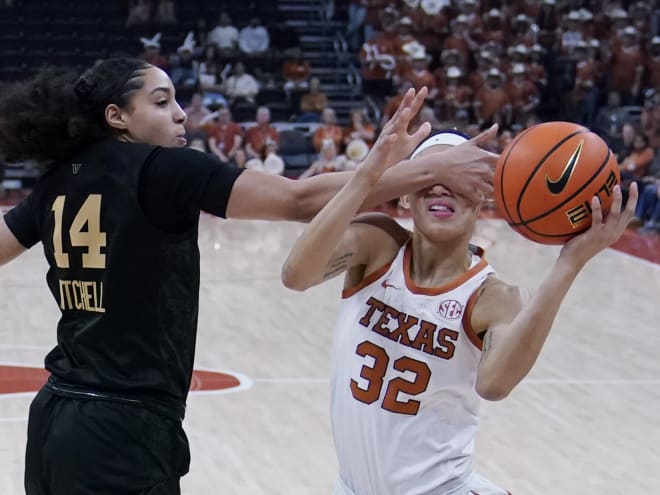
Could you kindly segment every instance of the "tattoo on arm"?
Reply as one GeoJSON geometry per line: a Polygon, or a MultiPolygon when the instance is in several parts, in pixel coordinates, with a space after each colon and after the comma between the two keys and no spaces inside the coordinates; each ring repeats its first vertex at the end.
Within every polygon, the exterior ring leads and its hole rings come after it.
{"type": "Polygon", "coordinates": [[[482,351],[482,358],[489,351],[492,346],[492,332],[487,331],[485,335],[483,340],[482,351]]]}
{"type": "Polygon", "coordinates": [[[333,277],[338,274],[346,270],[348,266],[348,262],[353,255],[351,251],[334,258],[330,261],[326,267],[326,271],[323,276],[323,281],[333,277]]]}

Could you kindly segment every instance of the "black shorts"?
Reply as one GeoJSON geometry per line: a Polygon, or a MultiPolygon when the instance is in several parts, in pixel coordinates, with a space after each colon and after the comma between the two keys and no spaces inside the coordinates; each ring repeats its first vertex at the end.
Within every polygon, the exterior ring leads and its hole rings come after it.
{"type": "Polygon", "coordinates": [[[46,385],[36,396],[30,407],[26,455],[25,486],[28,495],[180,495],[179,478],[188,472],[190,457],[188,441],[180,423],[143,407],[103,400],[70,398],[56,395],[46,385]]]}

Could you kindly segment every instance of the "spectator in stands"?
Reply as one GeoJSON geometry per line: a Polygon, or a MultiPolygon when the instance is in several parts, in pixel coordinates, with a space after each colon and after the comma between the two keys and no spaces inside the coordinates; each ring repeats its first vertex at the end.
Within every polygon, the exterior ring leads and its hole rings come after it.
{"type": "Polygon", "coordinates": [[[205,48],[203,60],[199,64],[199,78],[200,88],[206,93],[210,92],[219,93],[223,91],[223,84],[226,71],[230,67],[222,62],[219,50],[214,44],[210,44],[205,48]]]}
{"type": "Polygon", "coordinates": [[[321,144],[321,146],[318,159],[313,162],[310,167],[303,172],[298,178],[301,179],[324,173],[334,172],[348,170],[347,159],[345,155],[339,155],[336,145],[332,139],[324,139],[321,144]]]}
{"type": "Polygon", "coordinates": [[[208,42],[214,44],[223,55],[233,54],[237,51],[239,38],[239,33],[237,28],[233,26],[231,18],[227,12],[222,12],[219,17],[218,24],[208,33],[208,42]]]}
{"type": "Polygon", "coordinates": [[[188,132],[193,131],[200,128],[204,119],[212,112],[203,104],[203,95],[197,92],[192,94],[190,105],[183,109],[187,116],[187,119],[184,125],[188,132]]]}
{"type": "Polygon", "coordinates": [[[631,227],[636,227],[643,224],[640,233],[656,232],[660,232],[660,160],[660,156],[656,156],[652,166],[652,170],[637,183],[643,186],[635,212],[635,216],[631,221],[631,227]]]}
{"type": "MultiPolygon", "coordinates": [[[[619,92],[613,91],[608,92],[606,105],[599,109],[595,120],[594,129],[601,134],[609,138],[611,137],[615,137],[619,130],[620,123],[617,117],[621,104],[619,92]]],[[[611,148],[613,146],[609,143],[611,148]]]]}
{"type": "MultiPolygon", "coordinates": [[[[652,13],[651,10],[651,2],[645,1],[639,1],[630,5],[629,10],[629,14],[631,23],[638,31],[642,37],[647,37],[650,32],[650,22],[652,13]]],[[[658,9],[658,5],[656,2],[656,10],[658,9]]]]}
{"type": "Polygon", "coordinates": [[[646,89],[653,89],[656,91],[660,91],[660,36],[654,36],[649,43],[648,54],[646,61],[644,83],[643,87],[646,89]]]}
{"type": "Polygon", "coordinates": [[[161,33],[159,32],[151,38],[141,37],[140,40],[143,46],[143,52],[140,57],[150,64],[167,71],[168,69],[168,60],[161,52],[161,44],[160,46],[161,33]]]}
{"type": "Polygon", "coordinates": [[[572,10],[567,15],[565,23],[565,27],[561,35],[561,50],[563,54],[567,55],[572,53],[575,47],[579,42],[583,41],[580,21],[581,21],[580,13],[576,10],[572,10]]]}
{"type": "Polygon", "coordinates": [[[257,109],[256,116],[256,125],[248,129],[245,134],[245,151],[248,158],[261,158],[266,150],[266,145],[267,139],[279,145],[279,134],[277,130],[270,125],[270,111],[267,107],[263,106],[257,109]]]}
{"type": "Polygon", "coordinates": [[[610,85],[612,90],[619,92],[621,99],[623,105],[634,105],[640,92],[642,79],[644,68],[644,58],[640,50],[638,32],[636,28],[629,26],[624,29],[619,43],[616,42],[612,48],[612,55],[610,61],[610,70],[611,78],[610,85]]]}
{"type": "Polygon", "coordinates": [[[152,21],[153,9],[153,1],[149,0],[130,0],[128,14],[126,22],[126,27],[130,27],[136,25],[141,25],[150,23],[152,21]]]}
{"type": "Polygon", "coordinates": [[[358,107],[351,110],[351,125],[346,130],[344,138],[344,145],[347,147],[352,142],[356,140],[361,140],[365,142],[370,149],[373,144],[376,136],[374,127],[367,119],[364,108],[358,107]]]}
{"type": "Polygon", "coordinates": [[[511,120],[511,103],[507,94],[503,87],[504,76],[497,68],[493,68],[488,71],[486,83],[483,87],[476,91],[473,102],[473,108],[479,127],[488,126],[494,123],[498,123],[500,127],[506,126],[511,120]]]}
{"type": "Polygon", "coordinates": [[[429,53],[434,54],[439,54],[442,50],[442,43],[449,33],[449,18],[443,8],[444,4],[443,0],[426,0],[418,5],[419,8],[411,8],[406,15],[413,17],[414,26],[418,28],[415,34],[416,38],[426,47],[429,53]]]}
{"type": "Polygon", "coordinates": [[[649,140],[649,145],[657,152],[660,148],[660,93],[652,92],[646,99],[641,115],[641,122],[642,130],[649,140]]]}
{"type": "Polygon", "coordinates": [[[155,15],[155,22],[160,25],[173,24],[177,22],[174,0],[159,0],[156,8],[155,15]]]}
{"type": "Polygon", "coordinates": [[[638,180],[647,175],[647,172],[654,158],[654,150],[649,146],[648,139],[642,132],[637,132],[634,137],[631,153],[619,163],[619,170],[621,175],[622,185],[622,189],[633,180],[638,180]]]}
{"type": "Polygon", "coordinates": [[[192,88],[197,86],[199,73],[199,63],[193,58],[195,41],[193,32],[191,30],[187,35],[182,45],[177,48],[177,55],[170,56],[170,76],[175,88],[192,88]]]}
{"type": "Polygon", "coordinates": [[[309,92],[303,95],[300,102],[300,109],[301,113],[297,120],[300,122],[319,122],[323,109],[327,107],[328,103],[328,98],[320,89],[320,81],[318,77],[311,77],[309,84],[309,92]]]}
{"type": "Polygon", "coordinates": [[[519,45],[530,47],[533,45],[536,38],[534,30],[532,28],[533,23],[532,18],[522,13],[520,13],[514,17],[512,24],[510,43],[514,46],[519,45]]]}
{"type": "Polygon", "coordinates": [[[250,21],[249,25],[245,26],[239,33],[239,47],[242,54],[249,56],[258,56],[263,55],[269,50],[270,44],[270,39],[267,29],[261,24],[261,20],[257,17],[253,17],[250,21]]]}
{"type": "Polygon", "coordinates": [[[446,83],[440,90],[435,106],[441,121],[451,121],[455,120],[458,112],[462,110],[467,111],[471,104],[472,91],[470,87],[462,81],[463,77],[461,69],[455,66],[451,66],[447,68],[445,77],[446,83]]]}
{"type": "Polygon", "coordinates": [[[203,127],[208,137],[208,144],[210,151],[216,155],[222,163],[243,167],[246,160],[245,152],[242,148],[243,136],[243,132],[240,126],[232,121],[230,109],[223,107],[214,112],[215,117],[203,127]]]}
{"type": "Polygon", "coordinates": [[[559,28],[559,22],[555,4],[555,0],[542,0],[540,9],[536,18],[536,25],[538,26],[540,39],[551,40],[550,44],[554,44],[554,40],[556,37],[556,33],[559,28]]]}
{"type": "Polygon", "coordinates": [[[572,109],[569,113],[574,121],[578,122],[590,127],[595,119],[597,107],[597,86],[599,74],[599,67],[595,60],[589,58],[588,44],[584,41],[580,41],[573,47],[573,58],[577,61],[576,70],[575,83],[569,99],[572,109]]]}
{"type": "Polygon", "coordinates": [[[367,13],[368,0],[350,0],[348,7],[348,20],[346,34],[347,40],[352,51],[358,51],[364,40],[364,31],[363,27],[367,13]]]}
{"type": "Polygon", "coordinates": [[[313,137],[313,145],[316,152],[320,152],[324,140],[329,139],[333,141],[337,149],[341,151],[343,142],[344,132],[343,128],[338,125],[335,112],[331,107],[327,107],[322,111],[321,120],[322,125],[315,130],[313,137]]]}
{"type": "Polygon", "coordinates": [[[309,80],[311,73],[311,67],[308,61],[304,58],[303,53],[299,46],[289,50],[287,58],[284,62],[282,68],[282,73],[284,81],[284,90],[288,93],[295,90],[307,90],[309,87],[309,80]]]}
{"type": "Polygon", "coordinates": [[[543,63],[544,48],[539,44],[535,44],[531,47],[530,54],[531,60],[527,68],[527,73],[530,78],[536,85],[540,92],[543,90],[547,84],[547,75],[545,66],[543,63]]]}
{"type": "Polygon", "coordinates": [[[417,92],[423,87],[427,87],[428,93],[427,100],[432,101],[438,96],[438,90],[435,78],[429,70],[430,57],[428,56],[424,47],[420,44],[418,49],[414,50],[413,54],[409,58],[408,67],[402,75],[402,78],[411,82],[417,92]]]}
{"type": "Polygon", "coordinates": [[[245,162],[245,167],[249,169],[255,169],[269,173],[273,175],[283,175],[285,168],[285,164],[281,157],[277,154],[278,148],[278,143],[269,138],[267,138],[262,156],[249,159],[245,162]]]}
{"type": "MultiPolygon", "coordinates": [[[[485,21],[483,33],[481,37],[481,42],[486,43],[491,42],[503,47],[509,46],[509,27],[503,16],[502,10],[495,8],[491,8],[484,16],[485,21]]],[[[476,33],[471,33],[471,37],[474,39],[476,33]]],[[[471,45],[471,50],[475,50],[477,48],[471,45]]]]}
{"type": "Polygon", "coordinates": [[[609,144],[616,157],[618,163],[622,163],[630,154],[633,150],[633,143],[635,136],[637,133],[636,129],[632,122],[628,121],[621,124],[620,137],[614,140],[609,144]]]}
{"type": "Polygon", "coordinates": [[[451,24],[451,33],[445,40],[443,44],[443,51],[453,49],[459,52],[461,60],[468,61],[471,53],[472,52],[476,52],[479,47],[478,43],[472,38],[469,25],[468,17],[461,13],[451,24]]]}
{"type": "Polygon", "coordinates": [[[244,63],[239,61],[235,65],[232,75],[227,78],[222,86],[224,94],[231,104],[238,100],[243,100],[251,103],[255,103],[255,98],[259,90],[259,84],[255,78],[246,72],[244,63]]]}
{"type": "Polygon", "coordinates": [[[397,29],[397,13],[395,9],[387,8],[382,11],[380,17],[383,27],[383,32],[375,36],[363,44],[360,51],[361,73],[363,81],[363,90],[366,94],[382,97],[392,93],[392,77],[396,69],[400,46],[400,39],[397,29]]]}
{"type": "Polygon", "coordinates": [[[526,76],[526,67],[522,64],[515,64],[512,69],[511,74],[511,79],[505,84],[505,90],[511,105],[511,111],[512,111],[510,124],[519,128],[523,128],[525,123],[530,115],[534,113],[539,103],[539,97],[537,88],[526,76]]]}
{"type": "Polygon", "coordinates": [[[640,197],[640,201],[636,208],[636,213],[631,226],[636,226],[645,221],[642,227],[639,231],[641,233],[649,233],[653,232],[660,233],[660,178],[656,178],[646,186],[640,197]]]}

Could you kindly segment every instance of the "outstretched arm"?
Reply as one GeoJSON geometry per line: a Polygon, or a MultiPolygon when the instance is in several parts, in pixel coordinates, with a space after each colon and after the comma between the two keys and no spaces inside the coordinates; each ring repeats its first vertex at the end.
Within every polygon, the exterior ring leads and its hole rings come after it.
{"type": "Polygon", "coordinates": [[[541,351],[562,301],[580,271],[592,257],[613,243],[621,236],[633,215],[638,195],[636,184],[632,184],[626,210],[621,211],[622,198],[619,186],[615,187],[613,204],[607,219],[603,222],[601,207],[597,197],[592,200],[592,226],[587,232],[573,239],[566,244],[548,276],[543,280],[535,294],[530,298],[518,289],[498,281],[488,282],[475,307],[472,319],[473,328],[478,332],[486,330],[475,390],[484,398],[490,400],[502,400],[529,372],[541,351]]]}
{"type": "MultiPolygon", "coordinates": [[[[427,90],[423,89],[415,95],[414,89],[408,92],[398,110],[380,134],[396,134],[397,144],[389,159],[392,163],[401,162],[386,171],[377,183],[372,186],[360,207],[367,208],[380,204],[387,200],[439,183],[456,183],[456,190],[472,198],[491,195],[492,190],[492,168],[497,160],[497,156],[480,148],[480,144],[489,140],[497,129],[492,128],[476,138],[446,151],[427,155],[419,159],[404,161],[418,144],[430,132],[430,125],[426,122],[412,135],[407,133],[408,124],[424,101],[427,90]]],[[[310,220],[348,181],[354,172],[340,172],[320,175],[297,181],[248,170],[238,178],[234,184],[227,209],[227,217],[238,218],[299,220],[310,220]]]]}

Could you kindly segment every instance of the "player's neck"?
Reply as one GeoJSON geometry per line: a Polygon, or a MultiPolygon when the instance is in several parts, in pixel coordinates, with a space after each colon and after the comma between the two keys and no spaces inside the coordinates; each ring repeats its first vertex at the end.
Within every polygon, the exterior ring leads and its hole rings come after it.
{"type": "Polygon", "coordinates": [[[410,271],[410,275],[414,283],[420,287],[439,287],[457,278],[469,269],[471,260],[468,250],[468,239],[459,237],[444,242],[440,245],[431,241],[418,233],[414,233],[412,241],[412,251],[410,271]]]}

